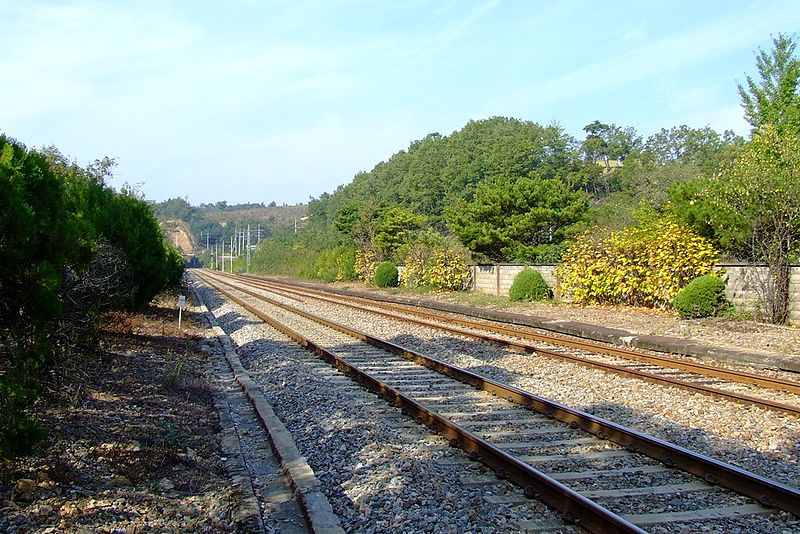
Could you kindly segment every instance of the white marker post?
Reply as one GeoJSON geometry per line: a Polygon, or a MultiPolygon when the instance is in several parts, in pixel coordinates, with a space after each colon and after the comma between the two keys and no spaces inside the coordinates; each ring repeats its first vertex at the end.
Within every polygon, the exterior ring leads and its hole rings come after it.
{"type": "Polygon", "coordinates": [[[186,297],[183,295],[179,295],[178,298],[178,305],[179,311],[178,326],[179,330],[181,328],[182,312],[182,311],[185,306],[186,301],[186,297]]]}

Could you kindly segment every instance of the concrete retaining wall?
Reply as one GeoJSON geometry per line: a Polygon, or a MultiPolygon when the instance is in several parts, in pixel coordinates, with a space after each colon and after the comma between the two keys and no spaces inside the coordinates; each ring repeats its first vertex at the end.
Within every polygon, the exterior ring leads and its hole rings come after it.
{"type": "MultiPolygon", "coordinates": [[[[495,265],[478,265],[470,266],[470,270],[472,275],[472,288],[479,291],[497,295],[507,295],[510,288],[517,274],[527,267],[526,265],[512,264],[499,264],[495,265]]],[[[534,269],[538,270],[550,287],[555,288],[559,285],[555,275],[555,265],[532,265],[534,269]]]]}
{"type": "MultiPolygon", "coordinates": [[[[738,309],[745,311],[751,311],[759,308],[758,288],[767,273],[767,267],[737,264],[721,264],[717,266],[725,270],[723,278],[726,283],[726,292],[728,297],[738,309]]],[[[472,289],[495,295],[507,295],[516,275],[527,266],[519,264],[493,264],[491,265],[474,265],[470,267],[472,278],[472,289]]],[[[795,323],[800,323],[800,265],[791,266],[790,277],[790,322],[795,323]]],[[[555,265],[529,265],[541,273],[543,277],[558,295],[559,283],[555,276],[555,265]]]]}

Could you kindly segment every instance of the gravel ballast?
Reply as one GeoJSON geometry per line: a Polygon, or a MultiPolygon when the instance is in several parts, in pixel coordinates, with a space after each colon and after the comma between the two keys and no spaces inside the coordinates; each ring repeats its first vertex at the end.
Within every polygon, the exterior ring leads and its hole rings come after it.
{"type": "Polygon", "coordinates": [[[570,531],[569,527],[561,524],[556,513],[537,501],[525,501],[524,507],[512,503],[522,495],[521,490],[496,478],[481,464],[470,462],[460,450],[450,448],[446,440],[430,433],[354,383],[345,388],[332,387],[349,379],[269,327],[242,315],[236,307],[220,302],[213,293],[200,288],[203,298],[238,348],[242,361],[294,438],[298,447],[313,469],[345,530],[349,532],[499,532],[520,531],[523,525],[536,525],[550,531],[570,531]],[[496,498],[509,497],[508,503],[496,498]],[[476,484],[482,477],[490,480],[476,484]]]}
{"type": "Polygon", "coordinates": [[[308,299],[301,303],[287,300],[288,304],[321,314],[328,318],[387,339],[470,370],[602,417],[704,454],[714,456],[758,474],[794,487],[800,486],[800,471],[797,467],[800,456],[800,422],[797,417],[709,397],[677,388],[655,385],[631,378],[618,376],[569,363],[506,350],[494,345],[420,326],[388,319],[367,313],[308,299]]]}

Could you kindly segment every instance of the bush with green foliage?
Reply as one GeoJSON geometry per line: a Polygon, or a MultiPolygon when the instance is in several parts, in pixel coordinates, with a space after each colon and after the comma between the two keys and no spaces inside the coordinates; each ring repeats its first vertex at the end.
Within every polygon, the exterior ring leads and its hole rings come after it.
{"type": "Polygon", "coordinates": [[[130,192],[116,193],[104,184],[113,161],[106,158],[84,169],[70,163],[55,149],[31,150],[0,134],[0,301],[0,457],[10,457],[27,452],[44,431],[27,410],[40,391],[39,381],[48,368],[79,347],[90,345],[95,338],[100,311],[118,305],[142,306],[167,285],[179,281],[183,268],[183,258],[165,242],[149,206],[130,192]]]}
{"type": "Polygon", "coordinates": [[[709,274],[694,279],[677,294],[673,302],[674,307],[683,319],[694,318],[717,317],[725,314],[732,310],[732,305],[725,296],[725,284],[719,276],[709,274]]]}
{"type": "MultiPolygon", "coordinates": [[[[65,184],[52,170],[44,156],[0,135],[0,289],[0,409],[0,457],[13,456],[27,451],[35,441],[43,435],[43,430],[26,410],[38,394],[38,376],[51,354],[53,326],[62,312],[60,294],[62,283],[61,273],[68,254],[77,254],[73,221],[64,202],[65,184]]],[[[75,256],[85,264],[89,259],[75,256]]]]}
{"type": "Polygon", "coordinates": [[[356,278],[355,265],[356,251],[351,247],[344,246],[322,251],[315,258],[315,277],[326,282],[353,280],[356,278]]]}
{"type": "Polygon", "coordinates": [[[540,273],[536,269],[530,268],[525,268],[516,276],[509,291],[509,301],[520,301],[520,300],[533,301],[544,300],[550,298],[552,294],[550,288],[540,273]]]}
{"type": "Polygon", "coordinates": [[[560,281],[562,294],[570,296],[578,303],[607,303],[662,308],[670,308],[677,292],[692,279],[713,271],[717,253],[709,241],[668,219],[652,218],[634,226],[602,236],[584,234],[570,248],[555,272],[560,281]]]}
{"type": "Polygon", "coordinates": [[[398,285],[399,277],[397,267],[391,262],[385,261],[378,264],[373,277],[373,283],[379,287],[395,287],[398,285]]]}

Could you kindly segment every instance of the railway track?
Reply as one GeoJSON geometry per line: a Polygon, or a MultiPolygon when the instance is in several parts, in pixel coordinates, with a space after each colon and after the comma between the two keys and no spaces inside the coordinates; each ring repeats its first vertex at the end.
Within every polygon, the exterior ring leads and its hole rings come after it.
{"type": "Polygon", "coordinates": [[[227,298],[268,323],[402,408],[419,422],[436,430],[475,459],[480,459],[498,474],[523,487],[526,495],[538,498],[562,512],[564,519],[596,532],[670,531],[677,526],[713,520],[720,531],[742,530],[765,531],[796,528],[800,505],[800,493],[793,488],[588,414],[511,387],[327,320],[203,273],[199,276],[227,298]],[[244,299],[258,299],[258,307],[244,299]]]}
{"type": "Polygon", "coordinates": [[[682,388],[702,394],[798,416],[800,412],[800,383],[793,381],[647,353],[579,339],[549,335],[527,329],[483,321],[479,321],[407,306],[375,301],[363,298],[338,295],[333,297],[321,291],[267,281],[248,276],[237,276],[226,279],[255,288],[277,292],[289,298],[311,298],[332,304],[342,306],[489,342],[540,356],[573,362],[579,365],[659,384],[682,388]],[[786,393],[780,401],[770,397],[775,393],[763,394],[765,390],[786,393]]]}

